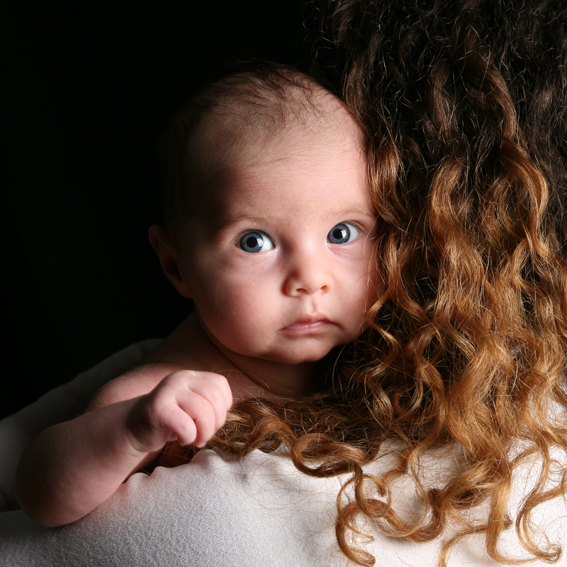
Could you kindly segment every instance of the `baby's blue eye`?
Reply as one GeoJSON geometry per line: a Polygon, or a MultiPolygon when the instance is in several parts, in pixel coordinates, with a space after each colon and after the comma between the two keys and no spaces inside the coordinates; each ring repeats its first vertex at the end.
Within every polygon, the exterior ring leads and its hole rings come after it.
{"type": "Polygon", "coordinates": [[[337,244],[345,244],[349,243],[353,241],[357,238],[360,233],[358,229],[354,225],[350,223],[339,223],[332,228],[328,234],[327,239],[330,243],[337,244]]]}
{"type": "Polygon", "coordinates": [[[248,253],[254,253],[263,252],[274,248],[274,244],[270,238],[264,233],[257,231],[246,232],[240,239],[239,244],[242,250],[248,253]]]}

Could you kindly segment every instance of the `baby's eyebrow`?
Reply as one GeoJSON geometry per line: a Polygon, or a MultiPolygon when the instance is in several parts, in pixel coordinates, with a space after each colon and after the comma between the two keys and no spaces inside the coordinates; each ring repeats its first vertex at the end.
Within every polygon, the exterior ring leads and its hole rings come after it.
{"type": "MultiPolygon", "coordinates": [[[[278,215],[273,213],[259,214],[255,212],[250,213],[246,211],[231,213],[224,211],[218,217],[215,228],[218,230],[224,230],[229,229],[235,225],[242,224],[259,225],[272,223],[278,220],[278,215]]],[[[348,206],[344,209],[333,212],[329,211],[329,222],[336,222],[347,221],[354,217],[365,217],[370,222],[376,221],[376,213],[369,211],[366,207],[348,206]]]]}
{"type": "Polygon", "coordinates": [[[259,216],[242,213],[243,214],[229,215],[224,217],[221,215],[218,220],[217,225],[217,229],[227,229],[235,225],[243,223],[257,224],[261,224],[267,222],[270,218],[267,216],[259,216]]]}
{"type": "Polygon", "coordinates": [[[364,216],[370,219],[375,219],[377,214],[373,211],[370,211],[366,208],[350,207],[336,213],[336,217],[343,217],[347,218],[350,216],[364,216]]]}

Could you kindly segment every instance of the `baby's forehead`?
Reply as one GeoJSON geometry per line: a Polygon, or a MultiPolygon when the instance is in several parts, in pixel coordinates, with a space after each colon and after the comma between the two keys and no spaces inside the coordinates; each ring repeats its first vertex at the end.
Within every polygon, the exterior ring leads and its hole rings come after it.
{"type": "MultiPolygon", "coordinates": [[[[246,176],[251,166],[259,173],[264,167],[274,178],[278,178],[278,164],[289,163],[290,156],[310,155],[314,151],[325,160],[325,147],[329,147],[329,153],[335,155],[337,146],[343,150],[347,160],[358,160],[365,151],[364,135],[354,119],[340,100],[322,89],[316,98],[312,97],[301,106],[283,117],[271,115],[240,105],[219,105],[202,120],[190,143],[185,172],[188,215],[195,220],[195,216],[204,215],[208,218],[215,217],[214,211],[223,209],[231,193],[247,185],[239,183],[241,176],[246,176]]],[[[299,167],[309,167],[309,159],[299,161],[299,167]]]]}
{"type": "MultiPolygon", "coordinates": [[[[223,148],[230,147],[233,153],[226,151],[220,159],[218,151],[207,170],[201,169],[200,183],[192,186],[191,202],[191,217],[201,223],[222,225],[226,219],[225,215],[247,217],[254,211],[263,216],[273,209],[295,200],[295,192],[299,190],[304,195],[310,195],[317,185],[323,185],[329,180],[328,188],[333,185],[333,180],[327,178],[337,165],[345,172],[344,176],[353,175],[344,184],[346,196],[349,187],[362,184],[360,167],[366,158],[355,128],[345,136],[338,136],[336,131],[329,132],[327,128],[311,129],[297,127],[285,129],[273,136],[263,132],[257,136],[240,136],[237,142],[228,146],[223,138],[223,148]]],[[[324,207],[325,195],[318,192],[318,199],[322,199],[317,207],[324,207]]]]}

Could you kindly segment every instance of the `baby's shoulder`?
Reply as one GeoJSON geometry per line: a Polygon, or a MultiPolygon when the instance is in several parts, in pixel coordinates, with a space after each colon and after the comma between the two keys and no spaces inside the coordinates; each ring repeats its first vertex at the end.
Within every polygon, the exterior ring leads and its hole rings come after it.
{"type": "Polygon", "coordinates": [[[86,411],[91,411],[96,410],[114,403],[130,399],[147,394],[151,391],[167,376],[172,373],[181,369],[179,365],[169,363],[147,362],[139,365],[133,368],[124,374],[110,381],[103,386],[96,392],[88,406],[86,411]]]}

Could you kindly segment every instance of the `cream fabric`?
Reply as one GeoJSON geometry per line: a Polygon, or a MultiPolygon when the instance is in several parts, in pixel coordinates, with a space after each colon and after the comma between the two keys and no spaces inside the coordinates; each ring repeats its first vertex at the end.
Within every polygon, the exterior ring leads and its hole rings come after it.
{"type": "MultiPolygon", "coordinates": [[[[283,449],[269,455],[256,451],[241,460],[206,450],[199,453],[192,463],[171,469],[157,468],[151,476],[140,473],[133,475],[113,497],[84,519],[62,528],[46,529],[35,526],[20,510],[0,513],[0,567],[158,566],[211,567],[334,567],[350,565],[338,549],[334,529],[337,493],[348,477],[324,479],[311,478],[297,471],[283,449]]],[[[374,534],[374,541],[366,548],[376,556],[376,566],[387,567],[407,566],[425,567],[437,565],[440,542],[413,544],[374,534]]],[[[92,391],[109,378],[134,364],[152,344],[134,346],[100,365],[64,391],[69,392],[82,383],[92,391]]],[[[557,499],[539,507],[536,519],[551,540],[567,548],[567,509],[564,499],[557,499]]],[[[14,446],[29,436],[31,430],[52,420],[35,414],[47,408],[45,397],[24,411],[25,419],[21,417],[0,423],[2,440],[12,439],[14,446]],[[18,424],[27,425],[23,434],[18,429],[18,424]]],[[[449,566],[486,567],[497,565],[484,554],[484,536],[474,536],[464,540],[450,557],[449,566]]],[[[440,484],[456,465],[451,448],[428,456],[422,465],[428,486],[440,484]]],[[[510,513],[513,517],[528,487],[533,484],[538,472],[538,463],[526,463],[517,471],[513,487],[510,513]]],[[[395,486],[394,499],[401,513],[411,515],[419,514],[419,501],[412,483],[404,479],[395,486]]],[[[501,548],[518,556],[522,553],[512,529],[503,539],[501,548]]],[[[378,473],[390,465],[396,451],[393,444],[390,453],[368,467],[368,472],[378,473]]],[[[58,395],[47,396],[58,409],[58,417],[68,412],[55,403],[58,395]]],[[[75,413],[90,395],[84,397],[77,393],[75,413]]],[[[3,479],[3,490],[10,496],[9,480],[3,479]]],[[[557,464],[558,472],[566,466],[564,459],[557,464]]],[[[11,449],[11,456],[17,455],[19,450],[11,449]]],[[[475,511],[481,517],[484,509],[475,511]]]]}

